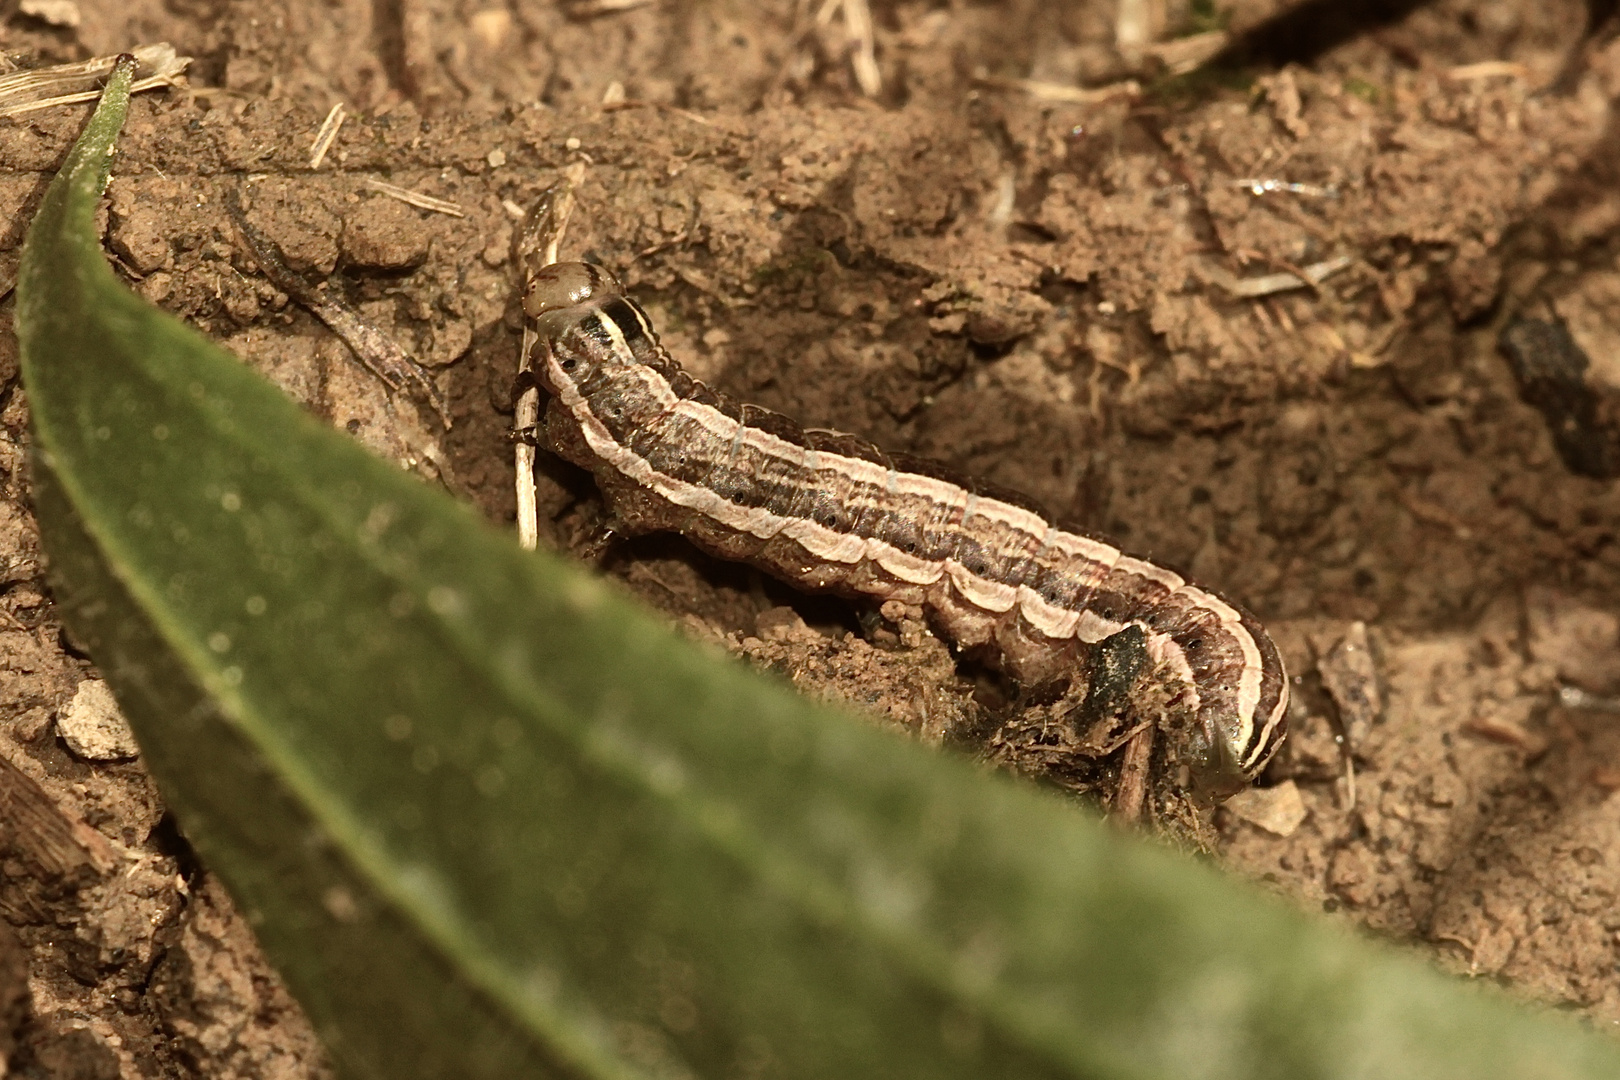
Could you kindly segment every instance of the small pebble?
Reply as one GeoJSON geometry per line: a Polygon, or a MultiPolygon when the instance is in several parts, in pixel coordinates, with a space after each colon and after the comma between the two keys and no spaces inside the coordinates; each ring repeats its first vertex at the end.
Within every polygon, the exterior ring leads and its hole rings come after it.
{"type": "Polygon", "coordinates": [[[1298,789],[1291,779],[1271,788],[1252,788],[1234,795],[1223,806],[1228,812],[1264,830],[1280,837],[1291,836],[1303,822],[1308,813],[1298,789]]]}
{"type": "Polygon", "coordinates": [[[70,751],[82,758],[92,761],[113,761],[134,758],[139,754],[139,747],[107,684],[101,679],[86,679],[80,683],[74,696],[58,717],[57,729],[70,751]]]}

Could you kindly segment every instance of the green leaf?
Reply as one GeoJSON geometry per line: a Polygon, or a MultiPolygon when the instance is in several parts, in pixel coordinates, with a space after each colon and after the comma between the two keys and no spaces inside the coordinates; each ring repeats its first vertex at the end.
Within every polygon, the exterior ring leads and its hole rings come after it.
{"type": "Polygon", "coordinates": [[[552,557],[527,553],[463,509],[315,422],[212,343],[123,290],[99,253],[93,213],[127,101],[128,71],[121,71],[45,199],[27,241],[18,289],[24,370],[37,438],[37,500],[62,610],[110,679],[184,828],[255,921],[262,942],[352,1077],[704,1077],[1565,1078],[1620,1075],[1617,1047],[1263,899],[1206,868],[1107,829],[1059,800],[801,700],[786,688],[678,640],[607,588],[552,557]]]}

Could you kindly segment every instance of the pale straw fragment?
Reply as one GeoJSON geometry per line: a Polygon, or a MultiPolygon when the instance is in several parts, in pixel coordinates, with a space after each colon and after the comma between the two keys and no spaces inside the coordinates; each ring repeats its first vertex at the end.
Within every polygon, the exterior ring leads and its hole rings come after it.
{"type": "Polygon", "coordinates": [[[1474,81],[1496,77],[1508,77],[1527,82],[1531,76],[1530,68],[1523,63],[1499,60],[1491,60],[1452,67],[1444,72],[1443,76],[1447,81],[1458,82],[1474,81]]]}
{"type": "MultiPolygon", "coordinates": [[[[86,61],[13,72],[0,76],[0,116],[10,116],[64,105],[98,100],[101,94],[101,85],[114,66],[117,56],[103,56],[86,61]]],[[[192,58],[177,56],[174,47],[165,41],[136,47],[131,51],[138,61],[137,72],[147,72],[133,83],[131,93],[176,85],[192,58]]]]}
{"type": "Polygon", "coordinates": [[[882,90],[881,73],[875,61],[875,32],[867,0],[824,0],[815,17],[816,24],[824,29],[830,26],[834,18],[842,11],[846,38],[850,48],[852,69],[858,86],[867,97],[876,97],[882,90]]]}
{"type": "Polygon", "coordinates": [[[1215,30],[1173,39],[1148,45],[1142,52],[1161,63],[1170,75],[1180,75],[1188,73],[1219,53],[1229,43],[1230,37],[1225,31],[1215,30]]]}
{"type": "Polygon", "coordinates": [[[881,93],[882,87],[881,73],[875,61],[875,32],[867,0],[844,0],[843,9],[846,31],[853,44],[851,63],[856,82],[867,97],[876,97],[881,93]]]}
{"type": "MultiPolygon", "coordinates": [[[[544,229],[533,239],[542,239],[539,266],[557,263],[561,243],[576,205],[576,192],[585,179],[586,164],[576,160],[566,168],[560,178],[543,197],[550,200],[549,217],[544,220],[544,229]]],[[[521,548],[534,551],[538,545],[538,517],[537,492],[534,477],[536,450],[534,443],[520,438],[514,443],[515,486],[518,537],[521,548]]],[[[534,431],[539,423],[539,389],[531,385],[524,390],[515,404],[513,427],[516,432],[534,431]]],[[[538,336],[531,324],[525,324],[519,359],[519,371],[522,372],[538,342],[538,336]]],[[[527,265],[527,261],[520,257],[517,262],[520,267],[527,265]]]]}
{"type": "Polygon", "coordinates": [[[1025,93],[1039,100],[1069,104],[1098,104],[1118,98],[1134,98],[1141,96],[1141,85],[1135,80],[1126,80],[1094,88],[1085,88],[1036,80],[993,76],[981,70],[971,78],[974,84],[985,88],[1025,93]]]}
{"type": "Polygon", "coordinates": [[[652,4],[656,0],[574,0],[565,7],[569,17],[579,19],[629,11],[652,4]]]}
{"type": "Polygon", "coordinates": [[[1199,265],[1196,272],[1208,282],[1218,286],[1234,296],[1244,298],[1257,298],[1280,292],[1317,285],[1333,274],[1351,265],[1353,259],[1347,255],[1319,262],[1303,268],[1303,276],[1290,272],[1280,272],[1252,278],[1239,279],[1223,268],[1212,264],[1199,265]]]}
{"type": "Polygon", "coordinates": [[[335,140],[346,117],[346,109],[341,101],[331,107],[317,134],[312,147],[308,166],[312,170],[319,169],[325,157],[335,140]]]}
{"type": "Polygon", "coordinates": [[[363,182],[363,186],[386,196],[419,208],[463,219],[467,215],[459,204],[419,193],[368,176],[363,182]]]}

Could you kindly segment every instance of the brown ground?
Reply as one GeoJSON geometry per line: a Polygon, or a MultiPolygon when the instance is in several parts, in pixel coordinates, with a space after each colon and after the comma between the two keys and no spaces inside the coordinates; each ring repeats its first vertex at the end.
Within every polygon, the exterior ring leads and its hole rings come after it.
{"type": "MultiPolygon", "coordinates": [[[[519,322],[508,250],[514,217],[571,160],[590,162],[566,255],[596,257],[621,273],[688,366],[743,398],[980,473],[1243,599],[1269,623],[1297,677],[1294,739],[1258,792],[1215,816],[1221,858],[1281,893],[1425,949],[1440,962],[1620,1024],[1620,731],[1602,696],[1572,708],[1560,688],[1620,692],[1620,493],[1567,470],[1541,413],[1523,402],[1496,338],[1510,318],[1563,318],[1591,359],[1591,387],[1620,393],[1620,203],[1611,102],[1620,91],[1620,45],[1576,1],[1444,0],[1333,39],[1316,20],[1260,40],[1255,79],[1205,79],[1183,92],[1088,105],[1047,102],[975,74],[1092,86],[1153,71],[1113,46],[1113,4],[877,2],[878,99],[862,98],[845,59],[840,19],[818,29],[813,4],[669,3],[581,19],[552,4],[255,0],[214,4],[80,0],[76,29],[13,12],[1,25],[8,53],[59,62],[166,38],[195,58],[191,89],[142,98],[133,109],[111,190],[109,244],[136,289],[210,332],[332,423],[426,475],[442,449],[454,485],[502,521],[513,516],[507,428],[519,322]],[[362,311],[441,372],[458,422],[446,436],[409,402],[391,401],[327,331],[256,273],[221,207],[228,188],[245,191],[251,217],[302,269],[337,273],[362,311]],[[1352,261],[1318,288],[1244,300],[1229,285],[1342,255],[1352,261]],[[405,207],[363,187],[373,177],[461,204],[465,220],[405,207]],[[306,167],[314,130],[335,100],[353,114],[321,169],[306,167]],[[1237,179],[1271,179],[1316,187],[1256,194],[1237,179]],[[1343,765],[1335,730],[1349,733],[1355,787],[1343,765]],[[600,107],[615,81],[632,108],[600,107]]],[[[140,767],[95,720],[93,669],[59,633],[29,511],[26,410],[8,319],[0,352],[0,847],[0,1055],[40,1077],[323,1075],[320,1053],[217,883],[192,861],[140,767]]],[[[608,566],[659,608],[811,689],[861,703],[936,742],[980,739],[1007,707],[935,639],[651,538],[614,551],[608,566]]],[[[64,109],[0,123],[0,269],[9,279],[26,220],[85,112],[64,109]]],[[[547,461],[541,490],[551,539],[574,545],[591,536],[599,508],[584,475],[547,461]]],[[[1265,27],[1281,4],[1241,0],[1216,11],[1232,32],[1265,27]]],[[[1196,14],[1170,2],[1171,32],[1196,14]]]]}

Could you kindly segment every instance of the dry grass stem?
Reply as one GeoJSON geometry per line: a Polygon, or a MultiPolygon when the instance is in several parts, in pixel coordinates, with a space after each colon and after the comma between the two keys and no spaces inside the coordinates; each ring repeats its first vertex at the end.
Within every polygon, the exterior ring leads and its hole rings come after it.
{"type": "Polygon", "coordinates": [[[1285,291],[1315,286],[1333,274],[1349,266],[1354,260],[1347,255],[1305,266],[1300,272],[1281,272],[1253,278],[1240,279],[1223,268],[1212,264],[1205,264],[1198,268],[1200,274],[1207,282],[1218,286],[1234,296],[1245,298],[1258,298],[1285,291]]]}
{"type": "Polygon", "coordinates": [[[1219,53],[1229,41],[1229,35],[1224,31],[1214,30],[1147,46],[1142,52],[1161,63],[1170,75],[1180,75],[1191,71],[1219,53]]]}
{"type": "Polygon", "coordinates": [[[463,219],[466,215],[462,207],[457,203],[432,197],[373,178],[367,178],[362,182],[366,188],[418,208],[463,219]]]}
{"type": "Polygon", "coordinates": [[[1338,188],[1301,182],[1294,182],[1273,178],[1264,178],[1250,177],[1231,181],[1232,186],[1249,190],[1251,194],[1258,196],[1282,192],[1317,198],[1337,198],[1338,188]]]}
{"type": "MultiPolygon", "coordinates": [[[[92,101],[99,97],[101,84],[112,69],[117,56],[104,56],[85,61],[15,72],[0,77],[0,117],[17,115],[62,105],[92,101]]],[[[177,56],[173,46],[166,42],[140,46],[131,51],[139,63],[137,71],[147,73],[136,80],[131,89],[133,93],[177,84],[192,58],[177,56]]]]}
{"type": "MultiPolygon", "coordinates": [[[[576,192],[583,182],[587,167],[584,161],[575,161],[565,169],[562,176],[536,203],[533,220],[520,231],[516,243],[518,258],[514,260],[522,271],[557,262],[561,243],[576,204],[576,192]]],[[[534,471],[536,448],[530,434],[536,431],[539,420],[539,390],[530,384],[523,390],[515,404],[513,421],[516,511],[519,543],[527,551],[538,547],[538,510],[534,471]]],[[[525,371],[538,338],[531,325],[525,325],[519,360],[519,374],[525,371]]]]}
{"type": "Polygon", "coordinates": [[[1082,88],[1034,80],[993,76],[983,72],[975,74],[972,81],[976,85],[989,89],[1012,91],[1027,94],[1039,100],[1072,104],[1097,104],[1118,98],[1128,97],[1132,98],[1141,96],[1141,85],[1135,80],[1125,80],[1097,88],[1082,88]]]}
{"type": "Polygon", "coordinates": [[[843,7],[845,27],[852,44],[851,64],[858,85],[867,97],[877,97],[882,91],[881,74],[875,60],[875,40],[873,24],[867,0],[844,0],[843,7]]]}
{"type": "Polygon", "coordinates": [[[346,117],[346,109],[341,101],[331,107],[318,132],[312,146],[309,164],[311,170],[319,169],[328,151],[335,140],[346,117]]]}
{"type": "Polygon", "coordinates": [[[1473,81],[1497,77],[1509,77],[1528,82],[1532,74],[1529,67],[1522,63],[1498,60],[1492,60],[1452,67],[1445,72],[1443,77],[1448,81],[1457,82],[1473,81]]]}
{"type": "Polygon", "coordinates": [[[618,101],[604,101],[602,108],[604,112],[614,112],[628,109],[643,108],[654,108],[698,124],[711,127],[716,126],[714,121],[694,112],[662,102],[626,98],[618,101]]]}
{"type": "Polygon", "coordinates": [[[656,0],[574,0],[566,5],[566,14],[571,18],[582,19],[632,10],[652,4],[656,0]]]}

